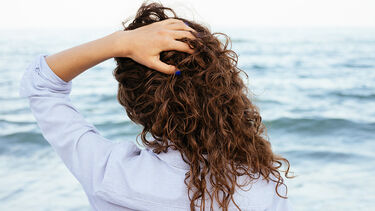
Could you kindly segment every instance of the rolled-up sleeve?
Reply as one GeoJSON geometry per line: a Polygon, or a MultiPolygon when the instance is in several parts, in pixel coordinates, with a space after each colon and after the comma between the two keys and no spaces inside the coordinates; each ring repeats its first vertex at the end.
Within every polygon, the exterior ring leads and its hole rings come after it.
{"type": "Polygon", "coordinates": [[[30,107],[39,127],[44,137],[52,146],[72,173],[79,181],[87,191],[93,188],[93,185],[99,181],[105,170],[107,160],[110,155],[113,148],[119,144],[110,141],[101,136],[95,127],[91,124],[85,121],[83,117],[72,104],[69,96],[72,86],[72,82],[65,82],[52,71],[45,60],[45,55],[39,55],[35,60],[26,70],[21,80],[20,87],[20,96],[29,98],[30,107]]]}

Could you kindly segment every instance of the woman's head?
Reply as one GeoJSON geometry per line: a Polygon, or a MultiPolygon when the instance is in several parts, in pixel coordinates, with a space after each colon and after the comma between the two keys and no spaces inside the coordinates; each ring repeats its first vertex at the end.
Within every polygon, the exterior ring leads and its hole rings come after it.
{"type": "Polygon", "coordinates": [[[174,51],[162,52],[160,56],[161,61],[175,66],[182,71],[180,75],[172,75],[164,74],[148,68],[128,58],[115,58],[117,66],[113,74],[119,83],[118,94],[118,99],[121,105],[125,107],[127,114],[131,120],[143,126],[141,137],[143,144],[152,149],[156,153],[167,152],[169,147],[179,150],[190,166],[190,170],[187,174],[185,181],[189,191],[193,193],[190,204],[193,210],[195,200],[202,199],[202,207],[206,198],[206,180],[212,185],[212,192],[207,194],[212,200],[216,200],[223,208],[227,207],[232,198],[235,186],[240,186],[236,181],[235,176],[247,175],[251,179],[256,179],[260,175],[267,179],[271,179],[270,175],[276,176],[278,186],[284,184],[279,170],[282,160],[286,162],[289,169],[289,164],[287,160],[272,153],[270,144],[265,138],[265,129],[258,111],[247,96],[247,88],[240,76],[242,72],[237,66],[237,54],[228,48],[229,38],[221,33],[212,34],[207,28],[195,22],[177,17],[173,10],[164,7],[160,4],[152,3],[142,5],[133,21],[126,26],[124,30],[130,30],[170,18],[176,18],[182,20],[196,31],[196,39],[181,39],[188,44],[196,51],[192,54],[174,51]],[[226,40],[224,44],[218,39],[217,35],[223,35],[226,40]],[[168,16],[168,12],[173,16],[168,16]],[[217,197],[222,194],[222,198],[217,197]]]}

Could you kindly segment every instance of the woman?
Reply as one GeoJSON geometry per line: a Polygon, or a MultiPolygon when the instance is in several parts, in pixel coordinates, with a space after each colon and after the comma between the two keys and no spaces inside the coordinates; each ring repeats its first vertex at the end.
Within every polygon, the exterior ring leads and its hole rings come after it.
{"type": "Polygon", "coordinates": [[[246,87],[240,77],[241,70],[237,68],[237,58],[235,53],[227,48],[228,40],[224,46],[208,29],[194,22],[178,18],[172,10],[155,3],[142,5],[133,21],[123,31],[119,31],[99,39],[49,56],[40,55],[26,71],[22,79],[20,94],[29,98],[31,108],[45,138],[57,152],[72,173],[82,185],[94,210],[192,210],[198,208],[204,210],[291,210],[286,194],[286,186],[280,172],[282,161],[288,166],[284,176],[288,177],[289,167],[288,161],[272,152],[270,144],[264,137],[264,127],[257,109],[246,96],[246,87]],[[140,149],[132,142],[114,143],[102,137],[93,125],[86,122],[70,102],[69,97],[73,78],[89,68],[109,58],[115,58],[118,64],[113,74],[119,83],[118,100],[125,108],[130,119],[144,127],[140,137],[146,149],[140,149]],[[172,13],[172,17],[167,16],[166,11],[172,13]]]}

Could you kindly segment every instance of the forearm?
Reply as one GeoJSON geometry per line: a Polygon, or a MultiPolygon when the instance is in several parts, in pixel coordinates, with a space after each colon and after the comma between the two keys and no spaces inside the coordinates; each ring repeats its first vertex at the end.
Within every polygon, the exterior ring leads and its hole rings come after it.
{"type": "Polygon", "coordinates": [[[160,61],[160,52],[164,51],[175,50],[191,53],[195,52],[187,44],[175,39],[187,38],[196,39],[190,32],[195,31],[179,20],[173,19],[168,19],[128,31],[118,31],[104,37],[60,52],[46,57],[46,61],[48,65],[56,75],[66,82],[71,80],[78,75],[91,67],[108,59],[114,57],[128,57],[139,63],[156,70],[164,73],[171,74],[175,73],[177,67],[167,64],[160,61]]]}
{"type": "Polygon", "coordinates": [[[48,65],[53,71],[54,73],[62,79],[67,82],[71,80],[81,73],[90,68],[116,55],[115,46],[116,38],[120,32],[114,32],[114,33],[93,41],[89,42],[83,44],[63,51],[46,57],[46,61],[48,65]]]}

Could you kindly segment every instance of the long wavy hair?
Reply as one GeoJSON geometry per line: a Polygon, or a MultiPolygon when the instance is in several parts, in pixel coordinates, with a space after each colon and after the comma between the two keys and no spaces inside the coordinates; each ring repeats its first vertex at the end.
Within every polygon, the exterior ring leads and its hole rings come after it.
{"type": "Polygon", "coordinates": [[[117,96],[120,104],[125,107],[127,114],[131,120],[143,126],[143,130],[140,135],[143,144],[152,149],[154,153],[166,153],[170,147],[178,150],[186,163],[190,165],[190,170],[186,173],[185,182],[187,186],[191,210],[195,210],[195,202],[200,199],[200,209],[205,208],[205,200],[209,197],[211,201],[211,211],[214,198],[223,210],[227,210],[231,200],[238,209],[240,209],[233,199],[236,185],[240,188],[247,184],[237,184],[237,177],[247,175],[250,181],[258,179],[262,176],[267,182],[271,180],[277,183],[275,190],[280,197],[287,198],[278,192],[278,186],[285,185],[281,172],[285,172],[285,177],[289,178],[289,164],[288,160],[273,153],[265,132],[265,128],[258,110],[248,97],[248,90],[240,75],[243,71],[237,67],[237,56],[235,52],[229,49],[230,39],[222,33],[212,33],[205,27],[195,22],[178,17],[173,10],[158,3],[143,4],[138,11],[133,21],[127,24],[123,22],[124,30],[132,30],[145,25],[170,18],[174,18],[182,20],[197,32],[194,40],[186,38],[180,40],[187,43],[196,51],[192,54],[174,51],[161,52],[160,57],[161,61],[174,65],[182,71],[180,75],[170,75],[161,73],[138,63],[129,58],[115,58],[117,65],[114,71],[114,76],[119,83],[117,96]],[[222,43],[216,35],[223,35],[226,41],[222,43]],[[207,188],[207,181],[212,187],[210,192],[207,188]],[[281,169],[283,163],[286,164],[286,170],[281,169]]]}

